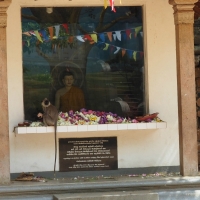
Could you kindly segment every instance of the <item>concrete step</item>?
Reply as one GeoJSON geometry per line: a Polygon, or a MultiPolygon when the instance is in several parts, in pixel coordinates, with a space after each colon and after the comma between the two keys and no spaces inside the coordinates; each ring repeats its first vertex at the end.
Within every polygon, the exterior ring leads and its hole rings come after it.
{"type": "Polygon", "coordinates": [[[159,198],[158,193],[155,193],[151,191],[139,191],[131,192],[125,191],[123,192],[110,192],[88,193],[70,194],[69,193],[63,194],[57,194],[53,196],[53,200],[95,200],[93,199],[98,200],[159,200],[159,198]]]}
{"type": "Polygon", "coordinates": [[[0,185],[0,200],[54,200],[97,200],[157,200],[200,200],[200,176],[190,177],[145,177],[122,177],[124,176],[112,179],[108,179],[81,181],[77,179],[67,179],[49,180],[46,182],[26,182],[13,181],[8,185],[0,185]]]}

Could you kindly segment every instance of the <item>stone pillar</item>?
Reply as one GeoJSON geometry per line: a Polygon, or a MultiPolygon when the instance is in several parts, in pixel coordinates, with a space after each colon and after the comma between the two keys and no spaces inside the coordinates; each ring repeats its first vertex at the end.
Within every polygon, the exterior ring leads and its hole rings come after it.
{"type": "Polygon", "coordinates": [[[197,133],[196,110],[196,103],[195,80],[194,52],[194,35],[193,30],[194,16],[194,12],[193,10],[194,4],[198,0],[169,0],[169,3],[173,5],[174,13],[176,36],[176,45],[177,67],[177,75],[178,97],[178,104],[179,126],[179,131],[180,165],[180,171],[181,175],[186,176],[190,176],[197,175],[198,171],[198,161],[197,138],[197,133]]]}
{"type": "Polygon", "coordinates": [[[9,143],[9,132],[8,111],[8,97],[7,78],[7,62],[6,41],[6,34],[7,16],[6,12],[9,5],[10,5],[10,1],[8,0],[0,0],[0,184],[10,183],[10,164],[9,143]]]}

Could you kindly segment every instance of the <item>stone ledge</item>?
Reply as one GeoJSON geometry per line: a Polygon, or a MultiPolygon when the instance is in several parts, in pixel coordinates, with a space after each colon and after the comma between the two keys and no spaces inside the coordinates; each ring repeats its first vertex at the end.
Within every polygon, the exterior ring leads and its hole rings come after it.
{"type": "MultiPolygon", "coordinates": [[[[111,124],[91,125],[81,125],[63,126],[59,126],[57,127],[57,131],[58,133],[71,132],[80,132],[99,131],[107,131],[116,130],[114,131],[123,130],[131,130],[150,129],[163,129],[167,127],[167,123],[165,122],[153,122],[149,123],[139,123],[119,124],[111,124]]],[[[17,127],[14,132],[17,134],[21,134],[40,133],[52,133],[54,132],[54,128],[53,126],[50,126],[46,127],[17,127]]]]}
{"type": "Polygon", "coordinates": [[[89,200],[93,199],[98,200],[136,200],[159,200],[158,193],[157,193],[150,191],[146,191],[138,192],[140,191],[128,192],[127,191],[121,192],[116,192],[110,191],[112,192],[106,192],[88,193],[70,194],[69,193],[63,194],[57,194],[53,196],[53,200],[89,200]]]}
{"type": "Polygon", "coordinates": [[[190,187],[196,186],[200,184],[200,176],[195,177],[181,177],[149,178],[118,178],[118,180],[108,180],[104,181],[84,182],[76,182],[72,183],[66,182],[62,180],[50,180],[44,183],[42,182],[22,182],[12,181],[10,185],[4,185],[0,186],[0,196],[4,194],[12,193],[19,193],[23,192],[24,193],[29,192],[54,191],[54,194],[59,191],[63,191],[66,193],[70,193],[80,191],[88,192],[95,191],[97,192],[100,188],[101,191],[110,191],[116,189],[124,190],[128,188],[141,187],[163,187],[165,190],[167,186],[176,186],[182,188],[185,186],[190,187]]]}

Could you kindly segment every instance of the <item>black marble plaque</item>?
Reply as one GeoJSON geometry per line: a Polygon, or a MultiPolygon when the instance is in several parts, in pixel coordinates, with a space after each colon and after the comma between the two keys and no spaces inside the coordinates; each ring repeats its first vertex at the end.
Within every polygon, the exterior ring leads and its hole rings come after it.
{"type": "Polygon", "coordinates": [[[91,137],[89,138],[60,138],[59,141],[59,159],[60,171],[64,172],[65,171],[82,171],[105,170],[113,170],[118,169],[117,148],[117,137],[91,137]]]}

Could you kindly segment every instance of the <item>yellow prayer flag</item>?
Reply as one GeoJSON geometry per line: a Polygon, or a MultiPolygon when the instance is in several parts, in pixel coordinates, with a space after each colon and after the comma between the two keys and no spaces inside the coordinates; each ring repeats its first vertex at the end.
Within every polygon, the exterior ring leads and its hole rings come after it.
{"type": "Polygon", "coordinates": [[[138,26],[140,27],[136,27],[135,30],[135,35],[136,37],[138,33],[142,28],[142,26],[138,26]]]}
{"type": "Polygon", "coordinates": [[[109,46],[109,44],[105,43],[106,47],[102,50],[107,50],[109,46]]]}
{"type": "Polygon", "coordinates": [[[97,35],[95,34],[90,34],[91,38],[93,39],[96,44],[97,42],[97,35]]]}
{"type": "Polygon", "coordinates": [[[133,53],[133,57],[136,62],[136,57],[137,53],[135,50],[133,53]]]}
{"type": "Polygon", "coordinates": [[[38,30],[34,31],[35,35],[36,35],[37,39],[43,43],[43,41],[38,31],[36,31],[38,30]]]}
{"type": "Polygon", "coordinates": [[[27,40],[27,45],[29,48],[30,44],[30,40],[27,40]]]}
{"type": "Polygon", "coordinates": [[[107,6],[107,0],[104,0],[104,7],[106,10],[107,6]]]}

